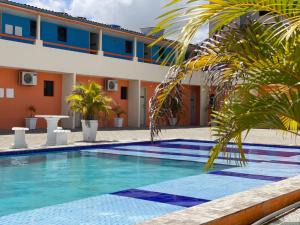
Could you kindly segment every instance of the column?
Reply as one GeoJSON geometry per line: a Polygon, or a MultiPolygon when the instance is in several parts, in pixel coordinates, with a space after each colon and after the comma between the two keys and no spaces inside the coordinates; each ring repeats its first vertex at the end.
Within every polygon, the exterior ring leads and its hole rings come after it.
{"type": "Polygon", "coordinates": [[[71,110],[70,109],[66,101],[66,99],[71,93],[73,89],[73,88],[76,84],[76,73],[72,73],[74,74],[63,74],[62,77],[62,96],[61,100],[62,108],[62,115],[67,115],[71,117],[68,119],[64,119],[62,120],[62,124],[63,128],[74,129],[75,127],[75,113],[71,110]]]}
{"type": "MultiPolygon", "coordinates": [[[[2,31],[2,9],[0,9],[0,34],[4,33],[2,31]]],[[[0,38],[1,40],[1,35],[0,38]]]]}
{"type": "Polygon", "coordinates": [[[99,47],[98,54],[99,55],[103,56],[104,55],[103,48],[103,32],[101,28],[99,31],[99,45],[98,43],[99,47]]]}
{"type": "Polygon", "coordinates": [[[134,56],[133,60],[136,62],[138,62],[137,51],[137,39],[135,36],[134,41],[134,46],[133,53],[134,51],[134,56]]]}
{"type": "Polygon", "coordinates": [[[43,43],[41,39],[41,17],[39,14],[36,18],[36,45],[41,46],[43,46],[43,43]]]}
{"type": "Polygon", "coordinates": [[[209,87],[204,85],[200,87],[200,126],[208,126],[208,116],[209,98],[209,87]]]}
{"type": "Polygon", "coordinates": [[[139,80],[131,80],[129,81],[128,92],[128,125],[129,127],[138,128],[140,127],[140,113],[141,109],[140,104],[140,97],[141,81],[139,80]]]}

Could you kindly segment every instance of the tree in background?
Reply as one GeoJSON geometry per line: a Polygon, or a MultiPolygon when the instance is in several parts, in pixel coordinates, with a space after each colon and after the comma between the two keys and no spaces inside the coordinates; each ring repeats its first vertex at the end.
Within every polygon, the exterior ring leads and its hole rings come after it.
{"type": "Polygon", "coordinates": [[[190,76],[196,71],[203,71],[206,75],[208,84],[216,87],[216,103],[220,107],[212,114],[214,126],[212,128],[213,134],[216,139],[216,144],[211,150],[206,169],[210,169],[220,152],[229,159],[243,165],[247,162],[242,146],[242,142],[252,128],[267,128],[278,129],[298,136],[300,117],[300,31],[300,1],[282,0],[210,0],[211,4],[205,4],[201,1],[194,0],[192,1],[174,0],[165,6],[174,8],[160,17],[161,21],[153,32],[157,32],[166,28],[168,32],[157,40],[158,42],[170,35],[177,34],[177,39],[170,45],[175,49],[166,59],[176,54],[176,58],[165,79],[156,89],[150,103],[150,126],[152,139],[160,133],[160,122],[166,111],[169,99],[175,97],[182,102],[182,81],[190,76]],[[189,46],[199,29],[208,22],[212,24],[211,36],[196,46],[189,60],[184,60],[189,46]],[[242,25],[235,23],[242,15],[247,22],[242,25]],[[234,141],[238,148],[233,149],[228,147],[229,141],[234,141]],[[263,16],[256,20],[253,18],[260,12],[264,12],[263,16]],[[177,3],[181,3],[181,7],[176,7],[177,3]]]}

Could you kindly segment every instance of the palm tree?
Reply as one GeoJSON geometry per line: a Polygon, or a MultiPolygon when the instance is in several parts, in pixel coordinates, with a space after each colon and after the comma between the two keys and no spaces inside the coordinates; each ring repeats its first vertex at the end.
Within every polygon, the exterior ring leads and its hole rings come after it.
{"type": "MultiPolygon", "coordinates": [[[[194,4],[195,0],[188,2],[185,7],[175,8],[162,16],[162,21],[157,25],[156,32],[163,28],[168,28],[172,31],[165,35],[179,31],[177,42],[172,43],[178,56],[165,79],[156,89],[155,93],[151,100],[151,134],[152,138],[160,133],[160,119],[166,110],[166,102],[173,97],[170,93],[176,93],[176,98],[181,99],[181,92],[176,92],[181,86],[183,79],[192,75],[194,71],[204,71],[207,75],[207,83],[216,87],[218,110],[213,112],[213,121],[215,125],[212,129],[217,142],[210,152],[210,158],[206,166],[208,170],[221,152],[230,159],[234,159],[237,163],[246,164],[246,159],[242,146],[242,140],[252,128],[270,128],[277,129],[297,135],[300,123],[300,82],[300,67],[299,63],[300,49],[300,1],[275,0],[212,0],[211,4],[194,4]],[[192,57],[185,62],[184,59],[188,46],[199,29],[203,25],[209,21],[213,24],[212,36],[198,45],[192,57]],[[249,16],[247,23],[242,26],[235,23],[238,18],[249,16]],[[267,11],[266,15],[257,20],[251,19],[258,11],[267,11]],[[230,141],[234,141],[238,147],[234,150],[227,147],[230,141]]],[[[182,1],[173,0],[168,6],[182,1]]]]}
{"type": "Polygon", "coordinates": [[[76,112],[80,112],[82,115],[84,120],[93,120],[98,118],[100,112],[107,114],[111,112],[111,108],[110,104],[112,101],[111,97],[105,96],[101,86],[95,82],[89,82],[85,85],[78,85],[74,87],[71,95],[67,97],[67,101],[71,109],[76,112]]]}

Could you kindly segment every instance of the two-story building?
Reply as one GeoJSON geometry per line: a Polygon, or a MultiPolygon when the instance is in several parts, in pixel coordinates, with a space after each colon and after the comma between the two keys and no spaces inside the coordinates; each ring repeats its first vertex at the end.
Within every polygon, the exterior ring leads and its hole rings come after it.
{"type": "MultiPolygon", "coordinates": [[[[55,12],[5,0],[0,0],[0,129],[8,129],[14,126],[24,126],[24,118],[29,116],[28,106],[34,106],[39,114],[65,114],[70,116],[70,120],[65,120],[63,126],[73,128],[80,126],[80,116],[71,112],[65,100],[70,93],[74,85],[90,81],[96,81],[104,87],[107,94],[127,112],[124,126],[135,127],[147,126],[149,122],[148,115],[148,102],[157,84],[162,81],[168,70],[168,66],[160,66],[158,58],[163,59],[172,49],[168,48],[170,41],[166,40],[152,47],[147,47],[156,39],[141,33],[127,30],[115,25],[108,25],[90,21],[81,17],[74,17],[65,13],[55,12]]],[[[185,109],[180,121],[180,125],[207,125],[207,118],[208,90],[200,74],[195,74],[190,82],[188,79],[185,89],[185,109]]],[[[101,126],[109,127],[113,125],[112,119],[105,119],[101,121],[101,126]]],[[[41,120],[37,127],[45,126],[41,120]]]]}

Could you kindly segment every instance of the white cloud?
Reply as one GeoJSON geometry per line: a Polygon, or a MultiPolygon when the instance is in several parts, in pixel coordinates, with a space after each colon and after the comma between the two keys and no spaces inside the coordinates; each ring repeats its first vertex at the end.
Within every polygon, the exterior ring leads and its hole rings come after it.
{"type": "Polygon", "coordinates": [[[66,8],[67,6],[66,2],[59,0],[30,0],[26,3],[37,7],[46,9],[56,11],[63,12],[66,8]]]}

